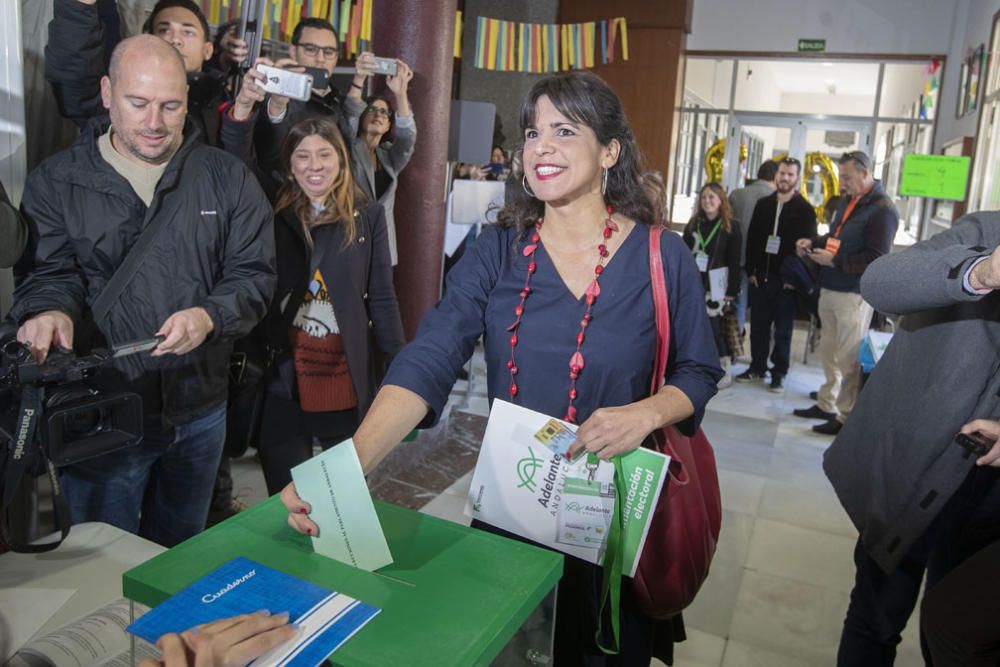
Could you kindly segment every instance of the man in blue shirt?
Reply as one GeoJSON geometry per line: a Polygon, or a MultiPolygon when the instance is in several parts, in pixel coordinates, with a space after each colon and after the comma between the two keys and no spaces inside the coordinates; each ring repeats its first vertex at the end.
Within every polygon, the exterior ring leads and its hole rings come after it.
{"type": "Polygon", "coordinates": [[[819,265],[821,290],[818,309],[822,327],[820,355],[826,378],[818,393],[816,406],[793,411],[796,416],[812,419],[826,419],[825,423],[814,426],[812,431],[826,435],[837,435],[853,407],[860,387],[861,372],[858,357],[861,342],[869,326],[873,311],[860,294],[861,276],[872,261],[890,252],[898,224],[898,213],[891,199],[873,176],[871,158],[860,150],[844,153],[839,162],[840,186],[845,198],[831,222],[829,234],[811,239],[801,239],[797,244],[797,253],[819,265]]]}

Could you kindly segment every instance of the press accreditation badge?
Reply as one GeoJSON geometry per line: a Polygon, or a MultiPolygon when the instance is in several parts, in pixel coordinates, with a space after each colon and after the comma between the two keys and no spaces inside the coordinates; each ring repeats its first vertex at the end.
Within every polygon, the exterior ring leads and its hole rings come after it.
{"type": "Polygon", "coordinates": [[[766,247],[766,254],[776,255],[779,253],[781,242],[780,236],[774,235],[769,235],[767,240],[766,247]]]}
{"type": "Polygon", "coordinates": [[[613,483],[592,481],[586,479],[566,477],[565,483],[558,513],[556,542],[564,544],[598,549],[604,546],[610,528],[615,498],[613,483]]]}
{"type": "Polygon", "coordinates": [[[698,252],[695,256],[695,260],[699,271],[703,273],[708,270],[709,259],[708,255],[703,252],[698,252]]]}

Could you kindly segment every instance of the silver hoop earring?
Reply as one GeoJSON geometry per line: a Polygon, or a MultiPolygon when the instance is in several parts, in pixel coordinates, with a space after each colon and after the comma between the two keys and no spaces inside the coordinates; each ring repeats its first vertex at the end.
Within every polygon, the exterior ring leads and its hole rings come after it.
{"type": "Polygon", "coordinates": [[[609,169],[604,169],[603,172],[602,185],[601,190],[602,196],[606,195],[607,190],[609,169]]]}
{"type": "Polygon", "coordinates": [[[532,198],[536,198],[536,195],[529,188],[526,181],[526,173],[522,177],[522,186],[527,195],[532,198]]]}

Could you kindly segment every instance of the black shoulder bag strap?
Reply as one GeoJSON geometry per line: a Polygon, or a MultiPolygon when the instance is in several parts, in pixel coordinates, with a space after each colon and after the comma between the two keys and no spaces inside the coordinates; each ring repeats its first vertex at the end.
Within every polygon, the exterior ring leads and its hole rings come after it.
{"type": "MultiPolygon", "coordinates": [[[[70,515],[57,470],[48,456],[44,444],[37,443],[38,420],[41,415],[45,390],[35,385],[22,386],[18,420],[8,446],[6,469],[4,473],[3,496],[0,500],[0,537],[14,552],[37,553],[53,550],[65,540],[70,530],[70,515]],[[22,544],[9,534],[7,516],[17,488],[23,479],[32,476],[40,459],[50,477],[57,521],[61,536],[58,540],[41,544],[22,544]]],[[[95,325],[104,319],[127,285],[135,275],[150,247],[176,211],[185,203],[182,199],[194,181],[201,162],[188,157],[181,166],[179,179],[169,190],[161,191],[154,207],[147,211],[146,225],[124,259],[91,307],[95,325]]]]}
{"type": "Polygon", "coordinates": [[[147,211],[146,225],[124,259],[91,307],[95,324],[102,322],[125,288],[135,275],[149,249],[161,231],[179,208],[186,203],[181,200],[194,182],[201,162],[189,156],[180,167],[180,175],[176,183],[168,190],[160,192],[154,207],[147,211]]]}
{"type": "Polygon", "coordinates": [[[27,385],[22,388],[17,420],[8,445],[6,469],[4,473],[3,495],[0,501],[0,539],[13,551],[23,553],[39,553],[53,550],[65,540],[70,530],[70,518],[69,509],[55,467],[35,438],[42,406],[44,389],[36,385],[27,385]],[[56,541],[39,544],[23,543],[11,535],[8,525],[8,514],[19,486],[24,479],[30,479],[40,462],[44,464],[50,478],[56,519],[61,537],[56,541]]]}

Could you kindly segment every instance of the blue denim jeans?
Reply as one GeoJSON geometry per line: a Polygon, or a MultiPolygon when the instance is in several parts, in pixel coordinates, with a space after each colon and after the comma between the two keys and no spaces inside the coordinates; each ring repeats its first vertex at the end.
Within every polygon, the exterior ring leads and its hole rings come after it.
{"type": "Polygon", "coordinates": [[[167,547],[173,546],[204,530],[215,479],[225,440],[226,408],[224,404],[204,416],[172,428],[146,427],[143,441],[138,445],[66,467],[60,473],[73,524],[95,520],[108,523],[167,547]]]}

